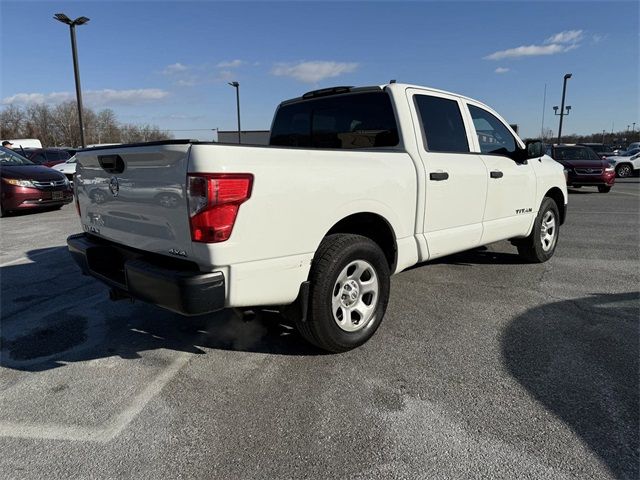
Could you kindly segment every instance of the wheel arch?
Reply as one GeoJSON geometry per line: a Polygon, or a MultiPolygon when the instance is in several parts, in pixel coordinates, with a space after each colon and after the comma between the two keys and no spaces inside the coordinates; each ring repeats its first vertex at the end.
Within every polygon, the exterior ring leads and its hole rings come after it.
{"type": "Polygon", "coordinates": [[[370,239],[380,246],[388,262],[391,273],[395,270],[397,262],[397,248],[396,235],[392,226],[384,217],[376,213],[368,212],[360,212],[348,215],[337,222],[328,230],[323,238],[329,235],[343,233],[355,234],[364,236],[370,239]]]}
{"type": "Polygon", "coordinates": [[[560,224],[564,224],[566,217],[566,199],[561,189],[557,187],[553,187],[545,193],[544,197],[548,197],[554,200],[558,208],[560,216],[560,224]]]}

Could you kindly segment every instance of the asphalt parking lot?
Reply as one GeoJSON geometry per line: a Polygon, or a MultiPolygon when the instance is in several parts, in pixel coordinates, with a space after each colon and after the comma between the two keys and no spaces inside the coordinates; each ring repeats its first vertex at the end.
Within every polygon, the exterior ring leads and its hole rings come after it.
{"type": "Polygon", "coordinates": [[[548,264],[523,265],[507,241],[455,255],[404,272],[393,278],[390,306],[380,330],[367,345],[343,355],[326,355],[306,345],[284,320],[272,313],[246,323],[229,312],[189,319],[141,303],[109,302],[105,287],[79,273],[66,251],[65,238],[80,230],[73,204],[56,211],[1,219],[0,477],[9,478],[193,478],[639,478],[639,457],[640,179],[620,180],[608,195],[586,188],[571,192],[567,224],[563,226],[556,256],[548,264]]]}

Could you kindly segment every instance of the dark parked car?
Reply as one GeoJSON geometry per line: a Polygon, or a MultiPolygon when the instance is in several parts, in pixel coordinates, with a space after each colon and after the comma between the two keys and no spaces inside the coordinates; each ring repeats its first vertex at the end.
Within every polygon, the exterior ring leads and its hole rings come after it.
{"type": "Polygon", "coordinates": [[[66,149],[54,148],[30,149],[17,149],[16,152],[24,156],[29,160],[36,164],[48,167],[67,161],[72,156],[66,149]]]}
{"type": "Polygon", "coordinates": [[[73,193],[68,180],[61,172],[43,166],[37,165],[13,151],[4,147],[0,147],[0,216],[4,216],[12,211],[50,207],[58,208],[73,201],[73,193]]]}
{"type": "Polygon", "coordinates": [[[596,152],[600,158],[605,158],[605,157],[614,155],[612,147],[608,145],[600,143],[580,143],[579,146],[585,146],[590,148],[596,152]]]}
{"type": "Polygon", "coordinates": [[[601,193],[605,193],[609,192],[615,181],[615,170],[609,163],[598,156],[591,148],[578,145],[553,145],[547,147],[546,153],[555,160],[563,165],[567,174],[567,185],[573,187],[592,186],[596,186],[601,193]]]}

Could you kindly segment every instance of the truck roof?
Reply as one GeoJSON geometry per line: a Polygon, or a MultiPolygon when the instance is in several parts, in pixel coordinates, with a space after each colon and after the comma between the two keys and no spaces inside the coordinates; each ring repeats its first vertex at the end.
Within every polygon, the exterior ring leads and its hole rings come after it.
{"type": "Polygon", "coordinates": [[[460,94],[448,91],[420,85],[403,83],[398,83],[394,81],[389,83],[380,85],[355,87],[356,86],[335,86],[307,92],[301,96],[283,101],[280,106],[321,97],[350,93],[357,93],[369,91],[375,91],[387,89],[394,89],[403,90],[412,88],[437,93],[449,95],[453,96],[479,104],[493,112],[492,108],[477,100],[460,94]]]}

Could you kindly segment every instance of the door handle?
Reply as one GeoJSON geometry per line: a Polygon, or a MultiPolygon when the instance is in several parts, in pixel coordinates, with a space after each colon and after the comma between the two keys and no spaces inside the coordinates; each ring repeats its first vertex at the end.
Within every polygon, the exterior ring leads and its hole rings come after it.
{"type": "Polygon", "coordinates": [[[441,181],[446,180],[449,178],[449,174],[446,172],[431,172],[429,176],[430,180],[437,181],[441,181]]]}
{"type": "Polygon", "coordinates": [[[501,171],[491,171],[490,173],[490,177],[493,178],[502,178],[503,176],[503,172],[501,171]]]}

